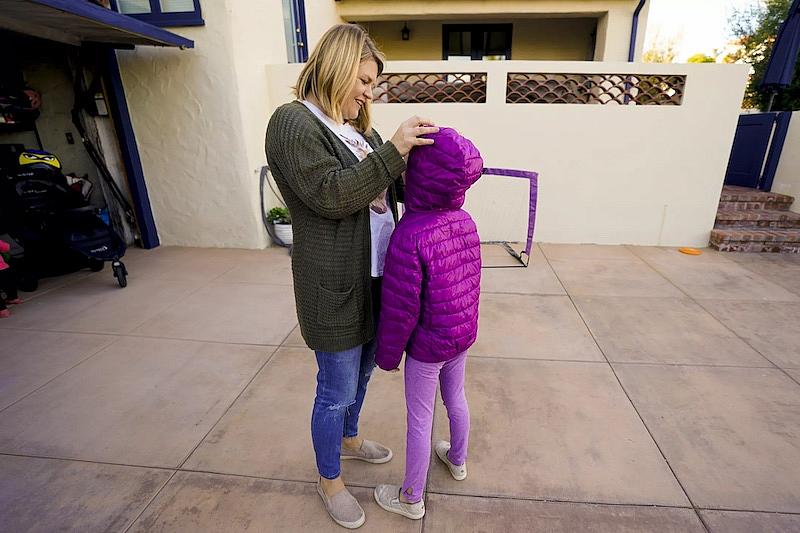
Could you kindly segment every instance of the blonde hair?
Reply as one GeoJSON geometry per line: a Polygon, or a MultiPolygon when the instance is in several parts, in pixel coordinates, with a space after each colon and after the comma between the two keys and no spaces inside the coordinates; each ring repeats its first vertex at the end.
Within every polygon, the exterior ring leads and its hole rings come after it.
{"type": "MultiPolygon", "coordinates": [[[[385,58],[363,27],[353,24],[338,24],[326,31],[313,51],[301,72],[294,88],[294,95],[303,101],[310,95],[315,98],[324,112],[339,123],[343,123],[342,104],[352,89],[361,63],[370,59],[375,61],[378,67],[378,76],[383,72],[385,58]]],[[[357,119],[349,121],[356,129],[364,133],[371,132],[371,120],[370,101],[360,109],[357,119]]]]}

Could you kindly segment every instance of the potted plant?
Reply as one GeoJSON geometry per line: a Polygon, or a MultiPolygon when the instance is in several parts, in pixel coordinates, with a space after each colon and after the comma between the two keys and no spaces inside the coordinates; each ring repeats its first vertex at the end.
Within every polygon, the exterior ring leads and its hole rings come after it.
{"type": "Polygon", "coordinates": [[[274,207],[268,212],[267,217],[268,221],[272,224],[275,232],[275,236],[280,240],[282,244],[289,245],[293,244],[293,236],[290,213],[286,207],[274,207]]]}

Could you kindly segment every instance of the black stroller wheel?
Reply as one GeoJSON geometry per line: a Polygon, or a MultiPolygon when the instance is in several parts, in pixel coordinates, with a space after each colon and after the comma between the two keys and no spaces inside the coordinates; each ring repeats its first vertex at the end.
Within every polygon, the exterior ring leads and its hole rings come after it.
{"type": "Polygon", "coordinates": [[[124,263],[118,261],[113,263],[112,264],[112,268],[114,277],[116,278],[118,283],[121,288],[125,288],[127,285],[127,271],[125,267],[124,263]]]}
{"type": "Polygon", "coordinates": [[[93,272],[99,272],[103,270],[104,268],[105,262],[101,260],[95,259],[90,259],[89,262],[89,269],[93,272]]]}

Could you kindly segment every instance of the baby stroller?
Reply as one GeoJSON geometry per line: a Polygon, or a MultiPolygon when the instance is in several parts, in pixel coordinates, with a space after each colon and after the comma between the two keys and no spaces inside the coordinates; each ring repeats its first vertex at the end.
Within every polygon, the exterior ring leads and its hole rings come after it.
{"type": "Polygon", "coordinates": [[[6,219],[7,231],[24,248],[24,257],[17,266],[21,289],[27,291],[36,290],[40,278],[88,268],[96,272],[103,269],[105,262],[111,262],[113,274],[121,288],[127,286],[127,270],[121,260],[126,250],[125,243],[114,230],[99,217],[99,210],[87,202],[81,193],[67,186],[67,181],[61,171],[61,163],[54,154],[38,150],[24,150],[19,155],[16,168],[6,169],[4,176],[0,176],[0,204],[6,219]]]}

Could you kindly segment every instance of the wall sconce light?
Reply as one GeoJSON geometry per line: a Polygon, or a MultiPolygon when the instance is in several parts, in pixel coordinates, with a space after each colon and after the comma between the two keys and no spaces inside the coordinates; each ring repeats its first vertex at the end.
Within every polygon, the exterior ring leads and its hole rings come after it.
{"type": "Polygon", "coordinates": [[[401,31],[401,36],[403,41],[408,41],[410,38],[410,31],[407,25],[407,23],[404,23],[404,26],[401,31]]]}

